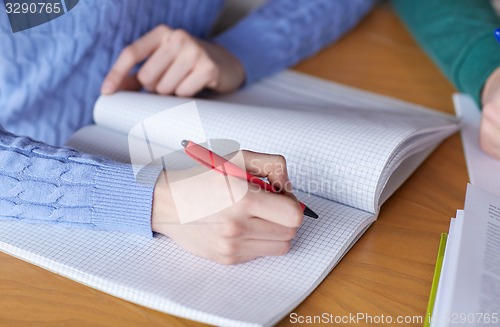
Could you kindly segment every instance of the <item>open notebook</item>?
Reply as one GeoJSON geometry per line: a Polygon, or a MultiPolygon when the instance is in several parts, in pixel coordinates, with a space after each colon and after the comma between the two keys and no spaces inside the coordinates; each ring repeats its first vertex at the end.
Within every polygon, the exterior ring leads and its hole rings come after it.
{"type": "MultiPolygon", "coordinates": [[[[116,233],[73,230],[50,226],[32,226],[14,222],[0,223],[0,250],[100,290],[142,305],[175,315],[216,325],[270,325],[279,321],[312,292],[376,218],[380,206],[442,140],[459,128],[455,118],[403,102],[357,90],[292,72],[285,72],[241,92],[215,100],[201,99],[196,102],[207,139],[236,139],[244,149],[283,154],[288,161],[292,183],[299,188],[295,194],[321,216],[319,220],[306,219],[292,245],[290,253],[281,257],[266,257],[236,266],[222,266],[186,253],[167,238],[160,236],[150,239],[116,233]]],[[[75,134],[68,144],[80,150],[103,155],[122,161],[129,160],[127,141],[128,131],[146,118],[191,100],[133,93],[121,93],[113,96],[101,98],[96,105],[94,113],[96,125],[86,127],[75,134]]],[[[189,132],[189,124],[183,125],[173,121],[159,121],[156,141],[181,138],[189,132]]]]}

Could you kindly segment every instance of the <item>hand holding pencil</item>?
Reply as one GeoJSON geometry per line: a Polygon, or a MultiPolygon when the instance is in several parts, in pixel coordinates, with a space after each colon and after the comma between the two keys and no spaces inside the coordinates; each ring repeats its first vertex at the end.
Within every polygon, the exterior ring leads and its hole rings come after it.
{"type": "Polygon", "coordinates": [[[197,168],[187,171],[164,171],[159,177],[154,191],[152,221],[153,230],[166,235],[187,251],[197,255],[222,264],[237,264],[263,256],[276,256],[288,253],[293,239],[304,218],[303,209],[293,194],[288,191],[290,183],[287,175],[285,159],[281,156],[242,151],[244,164],[251,173],[259,177],[266,177],[272,185],[282,185],[282,194],[267,191],[256,185],[234,176],[223,176],[217,171],[203,167],[203,173],[197,168]],[[212,213],[199,220],[182,224],[176,206],[186,205],[194,210],[201,210],[223,200],[227,193],[227,189],[215,188],[215,181],[226,177],[234,188],[240,187],[247,190],[243,198],[223,210],[212,213]],[[183,187],[173,188],[173,180],[182,180],[183,187]],[[174,198],[184,202],[177,204],[174,198]]]}
{"type": "MultiPolygon", "coordinates": [[[[290,182],[287,181],[288,184],[283,185],[279,184],[279,181],[273,185],[264,181],[260,178],[254,175],[222,157],[203,147],[191,141],[185,140],[182,143],[186,153],[194,160],[208,168],[227,176],[231,176],[246,180],[250,183],[260,187],[264,190],[274,193],[281,193],[282,190],[288,187],[289,194],[291,191],[290,182]]],[[[305,215],[315,219],[319,216],[303,203],[299,201],[299,204],[305,215]]],[[[284,168],[286,168],[285,162],[283,164],[284,168]]],[[[261,173],[259,169],[257,173],[261,173]]]]}

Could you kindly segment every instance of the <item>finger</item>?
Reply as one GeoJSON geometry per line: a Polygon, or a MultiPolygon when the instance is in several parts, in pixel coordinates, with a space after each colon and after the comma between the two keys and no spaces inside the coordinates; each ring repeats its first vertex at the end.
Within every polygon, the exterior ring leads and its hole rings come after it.
{"type": "Polygon", "coordinates": [[[496,100],[485,105],[483,109],[483,119],[491,123],[494,127],[499,128],[500,128],[500,101],[496,102],[496,100]]]}
{"type": "Polygon", "coordinates": [[[141,62],[153,53],[156,48],[158,48],[164,36],[171,31],[168,27],[161,25],[151,31],[124,49],[119,56],[117,60],[108,74],[105,79],[101,90],[103,94],[109,94],[115,92],[116,90],[122,83],[134,66],[141,62]]]}
{"type": "Polygon", "coordinates": [[[294,238],[297,232],[297,228],[293,228],[284,226],[277,224],[258,218],[252,217],[254,218],[245,219],[243,223],[244,225],[243,227],[245,231],[243,238],[246,239],[263,240],[282,241],[288,241],[294,238]]]}
{"type": "Polygon", "coordinates": [[[214,65],[206,64],[198,64],[179,84],[175,90],[175,94],[182,97],[189,97],[193,96],[199,92],[206,87],[211,87],[217,83],[217,80],[214,65]]]}
{"type": "Polygon", "coordinates": [[[480,128],[480,144],[483,151],[493,157],[500,159],[500,109],[492,103],[485,105],[483,110],[480,128]]]}
{"type": "Polygon", "coordinates": [[[137,77],[137,75],[130,75],[125,78],[125,79],[118,88],[117,91],[121,90],[126,91],[137,91],[142,89],[142,85],[139,81],[137,77]]]}
{"type": "Polygon", "coordinates": [[[284,255],[289,252],[291,246],[290,241],[280,241],[258,240],[248,240],[240,243],[238,250],[240,256],[258,257],[265,256],[279,256],[284,255]]]}
{"type": "Polygon", "coordinates": [[[273,223],[288,227],[295,228],[301,226],[303,219],[303,213],[302,209],[299,205],[298,201],[294,198],[273,193],[267,192],[253,185],[249,185],[248,192],[242,200],[240,201],[244,207],[244,211],[248,212],[251,216],[260,218],[273,223]]]}
{"type": "Polygon", "coordinates": [[[208,256],[206,257],[220,264],[227,265],[233,265],[240,264],[257,259],[260,256],[244,256],[226,257],[222,256],[214,257],[208,256]]]}
{"type": "Polygon", "coordinates": [[[190,45],[184,47],[178,54],[168,69],[162,77],[156,86],[155,90],[157,93],[166,95],[168,94],[172,94],[177,87],[186,77],[192,70],[196,64],[197,57],[199,53],[198,48],[194,45],[190,45]]]}
{"type": "Polygon", "coordinates": [[[180,50],[178,44],[166,41],[168,42],[163,42],[160,46],[151,56],[141,68],[138,74],[138,79],[146,89],[150,91],[154,91],[157,85],[161,78],[166,72],[168,68],[172,63],[174,59],[178,54],[180,50]]]}
{"type": "Polygon", "coordinates": [[[292,185],[288,178],[288,174],[286,162],[283,156],[265,154],[248,151],[242,151],[233,153],[226,157],[234,164],[247,171],[259,177],[267,177],[269,181],[273,186],[274,190],[284,195],[298,205],[298,199],[292,194],[293,189],[292,185]]]}
{"type": "Polygon", "coordinates": [[[292,186],[289,180],[287,167],[285,158],[280,155],[272,155],[248,151],[243,151],[243,156],[246,170],[255,175],[261,177],[267,177],[269,181],[278,192],[292,193],[292,186]]]}
{"type": "Polygon", "coordinates": [[[482,150],[489,155],[494,158],[500,159],[500,145],[497,140],[500,138],[500,134],[489,124],[482,124],[480,132],[480,145],[482,150]]]}

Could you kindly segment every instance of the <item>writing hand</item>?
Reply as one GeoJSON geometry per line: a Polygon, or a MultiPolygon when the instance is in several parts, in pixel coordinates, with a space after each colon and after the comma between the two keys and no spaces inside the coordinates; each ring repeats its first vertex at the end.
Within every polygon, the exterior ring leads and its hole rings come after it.
{"type": "Polygon", "coordinates": [[[184,187],[174,189],[177,197],[193,208],[209,208],[215,203],[224,199],[227,195],[227,189],[213,189],[213,179],[228,178],[233,189],[240,187],[245,191],[244,196],[233,205],[199,220],[188,223],[181,224],[172,195],[170,178],[177,177],[170,172],[160,175],[155,188],[153,205],[152,222],[153,230],[166,235],[187,251],[222,264],[235,264],[251,260],[263,256],[276,256],[286,254],[290,249],[290,244],[303,220],[303,213],[296,198],[290,192],[291,186],[287,176],[286,163],[283,157],[243,151],[245,169],[257,176],[267,177],[270,183],[282,190],[282,194],[267,192],[243,180],[224,176],[212,170],[205,171],[202,175],[194,171],[176,173],[190,176],[183,180],[184,187]],[[193,192],[199,192],[202,196],[193,195],[193,192]],[[168,176],[168,182],[164,177],[168,176]]]}

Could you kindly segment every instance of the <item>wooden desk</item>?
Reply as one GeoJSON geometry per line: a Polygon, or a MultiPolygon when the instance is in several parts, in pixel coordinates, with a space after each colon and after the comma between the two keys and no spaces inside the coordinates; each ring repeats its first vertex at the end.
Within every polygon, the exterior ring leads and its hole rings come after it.
{"type": "MultiPolygon", "coordinates": [[[[319,315],[325,312],[340,315],[361,312],[373,315],[425,315],[440,233],[448,230],[450,219],[463,204],[468,178],[459,136],[454,135],[443,144],[384,205],[378,220],[355,245],[340,263],[315,291],[294,312],[300,315],[319,315]]],[[[454,89],[418,47],[392,11],[385,7],[373,12],[359,27],[335,45],[296,67],[297,70],[338,82],[410,101],[451,113],[453,109],[451,99],[454,89]]],[[[61,325],[124,326],[193,326],[199,324],[147,309],[92,289],[6,255],[0,253],[0,326],[61,325]]],[[[289,319],[284,319],[279,325],[290,325],[289,319]]]]}

